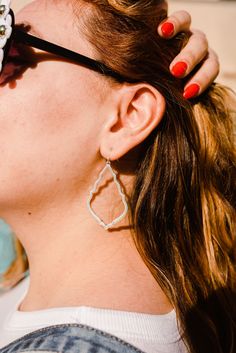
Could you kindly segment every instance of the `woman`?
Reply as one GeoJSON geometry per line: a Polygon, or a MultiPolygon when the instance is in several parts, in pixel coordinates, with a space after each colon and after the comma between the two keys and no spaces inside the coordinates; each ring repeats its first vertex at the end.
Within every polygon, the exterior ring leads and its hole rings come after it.
{"type": "MultiPolygon", "coordinates": [[[[3,109],[1,122],[8,139],[2,141],[2,157],[6,161],[1,170],[1,196],[0,213],[4,220],[11,225],[26,250],[30,268],[30,284],[26,296],[19,302],[19,311],[10,316],[11,334],[33,332],[37,328],[69,323],[84,324],[101,329],[130,343],[139,350],[150,352],[205,352],[226,352],[233,349],[235,319],[232,310],[226,306],[235,288],[235,269],[233,221],[233,173],[234,163],[232,150],[230,116],[225,106],[226,94],[222,89],[213,86],[203,97],[188,103],[182,94],[184,83],[169,73],[169,65],[186,41],[185,35],[180,35],[170,41],[165,41],[156,35],[156,24],[166,18],[165,3],[154,1],[101,1],[48,2],[40,0],[34,2],[20,13],[17,20],[31,26],[30,30],[48,41],[65,47],[102,62],[112,71],[106,76],[37,50],[34,56],[36,69],[24,71],[21,79],[16,81],[18,92],[16,97],[6,85],[2,91],[3,109]],[[214,304],[228,330],[228,337],[221,337],[220,326],[210,309],[214,304]],[[175,322],[175,314],[179,324],[179,331],[175,322]],[[198,336],[201,328],[202,343],[198,336]],[[107,173],[101,174],[105,165],[107,173]],[[117,181],[115,171],[120,174],[117,181]]],[[[15,346],[10,346],[2,352],[17,351],[15,346]]]]}

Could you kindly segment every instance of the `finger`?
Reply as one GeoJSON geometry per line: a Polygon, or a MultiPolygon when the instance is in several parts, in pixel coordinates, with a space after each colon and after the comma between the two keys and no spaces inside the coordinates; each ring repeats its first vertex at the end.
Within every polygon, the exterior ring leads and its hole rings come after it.
{"type": "Polygon", "coordinates": [[[187,99],[190,99],[195,97],[199,95],[206,90],[215,79],[218,76],[219,72],[220,66],[217,54],[213,51],[214,50],[209,49],[209,53],[207,57],[203,63],[200,69],[191,79],[186,85],[185,87],[183,96],[187,99]]]}
{"type": "Polygon", "coordinates": [[[196,66],[198,64],[205,58],[208,53],[208,42],[206,37],[204,33],[200,31],[193,31],[193,33],[189,39],[188,43],[186,45],[182,50],[178,56],[174,59],[170,66],[170,70],[175,77],[183,77],[188,75],[196,66]]]}
{"type": "Polygon", "coordinates": [[[179,11],[175,12],[161,23],[158,27],[158,34],[162,37],[167,38],[171,38],[177,34],[178,33],[184,31],[189,31],[191,23],[191,17],[189,13],[185,11],[179,11]]]}

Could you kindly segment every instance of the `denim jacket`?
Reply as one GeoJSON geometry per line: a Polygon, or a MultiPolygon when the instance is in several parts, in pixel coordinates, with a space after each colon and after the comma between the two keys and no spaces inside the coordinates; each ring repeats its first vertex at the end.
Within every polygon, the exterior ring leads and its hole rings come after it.
{"type": "Polygon", "coordinates": [[[14,341],[1,349],[0,348],[0,353],[20,353],[24,352],[33,353],[39,352],[44,353],[144,353],[137,348],[119,338],[89,326],[78,324],[61,324],[40,329],[24,336],[14,341]]]}

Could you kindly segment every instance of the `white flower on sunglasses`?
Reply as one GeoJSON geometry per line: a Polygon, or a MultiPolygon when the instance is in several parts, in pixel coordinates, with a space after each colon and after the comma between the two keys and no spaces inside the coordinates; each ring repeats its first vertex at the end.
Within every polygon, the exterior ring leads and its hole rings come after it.
{"type": "Polygon", "coordinates": [[[0,18],[5,18],[9,12],[10,10],[10,2],[12,1],[8,0],[0,0],[0,18]]]}
{"type": "Polygon", "coordinates": [[[0,18],[0,48],[3,48],[6,44],[7,40],[10,38],[12,31],[12,17],[9,13],[6,18],[0,18]]]}
{"type": "MultiPolygon", "coordinates": [[[[6,44],[8,39],[11,37],[12,31],[12,17],[9,13],[4,19],[4,17],[0,17],[0,73],[2,69],[2,65],[4,57],[4,50],[3,50],[6,44]]],[[[6,0],[5,2],[7,2],[6,0]]],[[[3,3],[3,0],[2,1],[3,3]]]]}

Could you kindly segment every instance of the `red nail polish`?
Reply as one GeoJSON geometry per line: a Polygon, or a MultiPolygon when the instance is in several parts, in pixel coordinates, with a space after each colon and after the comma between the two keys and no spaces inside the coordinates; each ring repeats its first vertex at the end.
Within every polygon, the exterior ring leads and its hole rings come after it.
{"type": "Polygon", "coordinates": [[[188,66],[185,62],[179,62],[175,64],[171,70],[172,74],[176,77],[179,78],[181,77],[186,73],[188,66]]]}
{"type": "Polygon", "coordinates": [[[193,98],[199,93],[200,89],[200,88],[199,84],[191,84],[191,85],[187,87],[183,94],[183,95],[185,99],[189,99],[193,98]]]}
{"type": "Polygon", "coordinates": [[[170,37],[174,32],[174,26],[173,24],[169,22],[165,22],[161,27],[161,30],[164,37],[170,37]]]}

